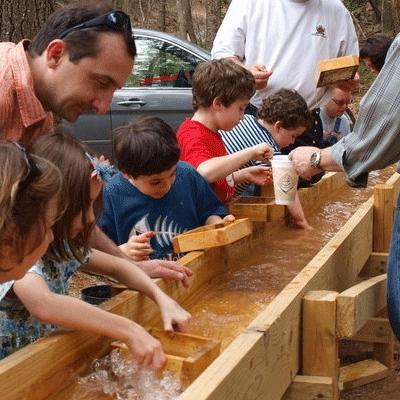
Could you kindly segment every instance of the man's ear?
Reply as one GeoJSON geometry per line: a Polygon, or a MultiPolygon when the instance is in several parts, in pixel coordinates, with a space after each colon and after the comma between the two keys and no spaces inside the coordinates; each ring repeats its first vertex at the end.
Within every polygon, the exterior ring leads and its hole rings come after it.
{"type": "Polygon", "coordinates": [[[46,57],[47,65],[52,69],[56,68],[59,64],[62,58],[67,52],[67,50],[65,42],[59,39],[55,39],[49,43],[46,49],[46,57]]]}

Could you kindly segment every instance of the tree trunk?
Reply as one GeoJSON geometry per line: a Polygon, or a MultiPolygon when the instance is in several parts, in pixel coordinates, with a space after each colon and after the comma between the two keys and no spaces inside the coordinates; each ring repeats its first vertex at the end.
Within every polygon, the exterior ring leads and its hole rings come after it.
{"type": "Polygon", "coordinates": [[[206,39],[205,44],[207,49],[211,49],[214,39],[221,22],[221,0],[206,0],[206,39]]]}
{"type": "Polygon", "coordinates": [[[55,4],[54,0],[0,0],[0,41],[5,41],[17,43],[24,38],[32,39],[47,19],[50,14],[55,10],[55,4]]]}
{"type": "Polygon", "coordinates": [[[400,0],[392,0],[393,19],[395,32],[396,33],[400,32],[400,0]]]}
{"type": "Polygon", "coordinates": [[[167,30],[166,29],[166,0],[160,0],[158,3],[158,19],[157,17],[158,30],[163,31],[167,30]]]}
{"type": "Polygon", "coordinates": [[[177,11],[179,30],[179,36],[184,39],[190,39],[192,42],[197,43],[196,37],[194,32],[190,0],[176,0],[177,7],[177,11]]]}

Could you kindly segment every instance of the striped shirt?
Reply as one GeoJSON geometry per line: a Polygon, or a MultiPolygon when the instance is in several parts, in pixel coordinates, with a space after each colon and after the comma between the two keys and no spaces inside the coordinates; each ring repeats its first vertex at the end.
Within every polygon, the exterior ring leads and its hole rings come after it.
{"type": "Polygon", "coordinates": [[[42,134],[51,132],[53,129],[53,118],[52,113],[45,111],[41,103],[34,93],[33,80],[27,58],[25,52],[25,47],[29,42],[25,40],[17,44],[11,43],[0,43],[0,139],[14,140],[28,144],[42,134]]]}
{"type": "Polygon", "coordinates": [[[366,186],[368,178],[368,171],[380,169],[400,160],[400,33],[394,40],[388,52],[385,63],[381,71],[360,103],[360,111],[353,132],[331,147],[331,154],[334,160],[344,171],[353,185],[366,186]]]}
{"type": "MultiPolygon", "coordinates": [[[[280,154],[280,150],[277,144],[268,130],[258,123],[257,118],[252,115],[245,114],[244,118],[230,131],[224,131],[220,130],[219,133],[220,133],[226,149],[229,154],[231,154],[262,143],[266,143],[273,148],[275,154],[280,154]]],[[[251,184],[242,183],[235,186],[235,195],[238,195],[244,192],[251,184]]],[[[252,166],[261,165],[266,165],[260,161],[254,160],[250,160],[242,166],[241,169],[252,166]]]]}

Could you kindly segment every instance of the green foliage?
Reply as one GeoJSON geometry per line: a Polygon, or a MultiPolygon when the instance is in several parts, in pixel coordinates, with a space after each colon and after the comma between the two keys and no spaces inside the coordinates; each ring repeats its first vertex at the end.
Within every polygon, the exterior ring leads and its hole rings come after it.
{"type": "Polygon", "coordinates": [[[368,0],[342,0],[347,9],[352,12],[357,9],[364,6],[368,3],[368,0]]]}

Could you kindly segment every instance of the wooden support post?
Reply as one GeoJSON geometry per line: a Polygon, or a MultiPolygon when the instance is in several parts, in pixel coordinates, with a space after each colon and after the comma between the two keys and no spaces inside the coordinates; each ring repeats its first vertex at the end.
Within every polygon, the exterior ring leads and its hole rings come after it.
{"type": "Polygon", "coordinates": [[[333,382],[333,388],[332,399],[339,399],[338,386],[338,375],[339,371],[338,352],[338,342],[335,335],[336,329],[336,298],[338,293],[334,291],[311,291],[306,294],[303,299],[303,333],[302,356],[302,369],[303,375],[318,376],[332,378],[333,382]]]}
{"type": "Polygon", "coordinates": [[[378,252],[388,252],[389,248],[394,218],[394,189],[392,185],[382,184],[377,184],[374,189],[374,208],[373,241],[373,251],[378,252]]]}

